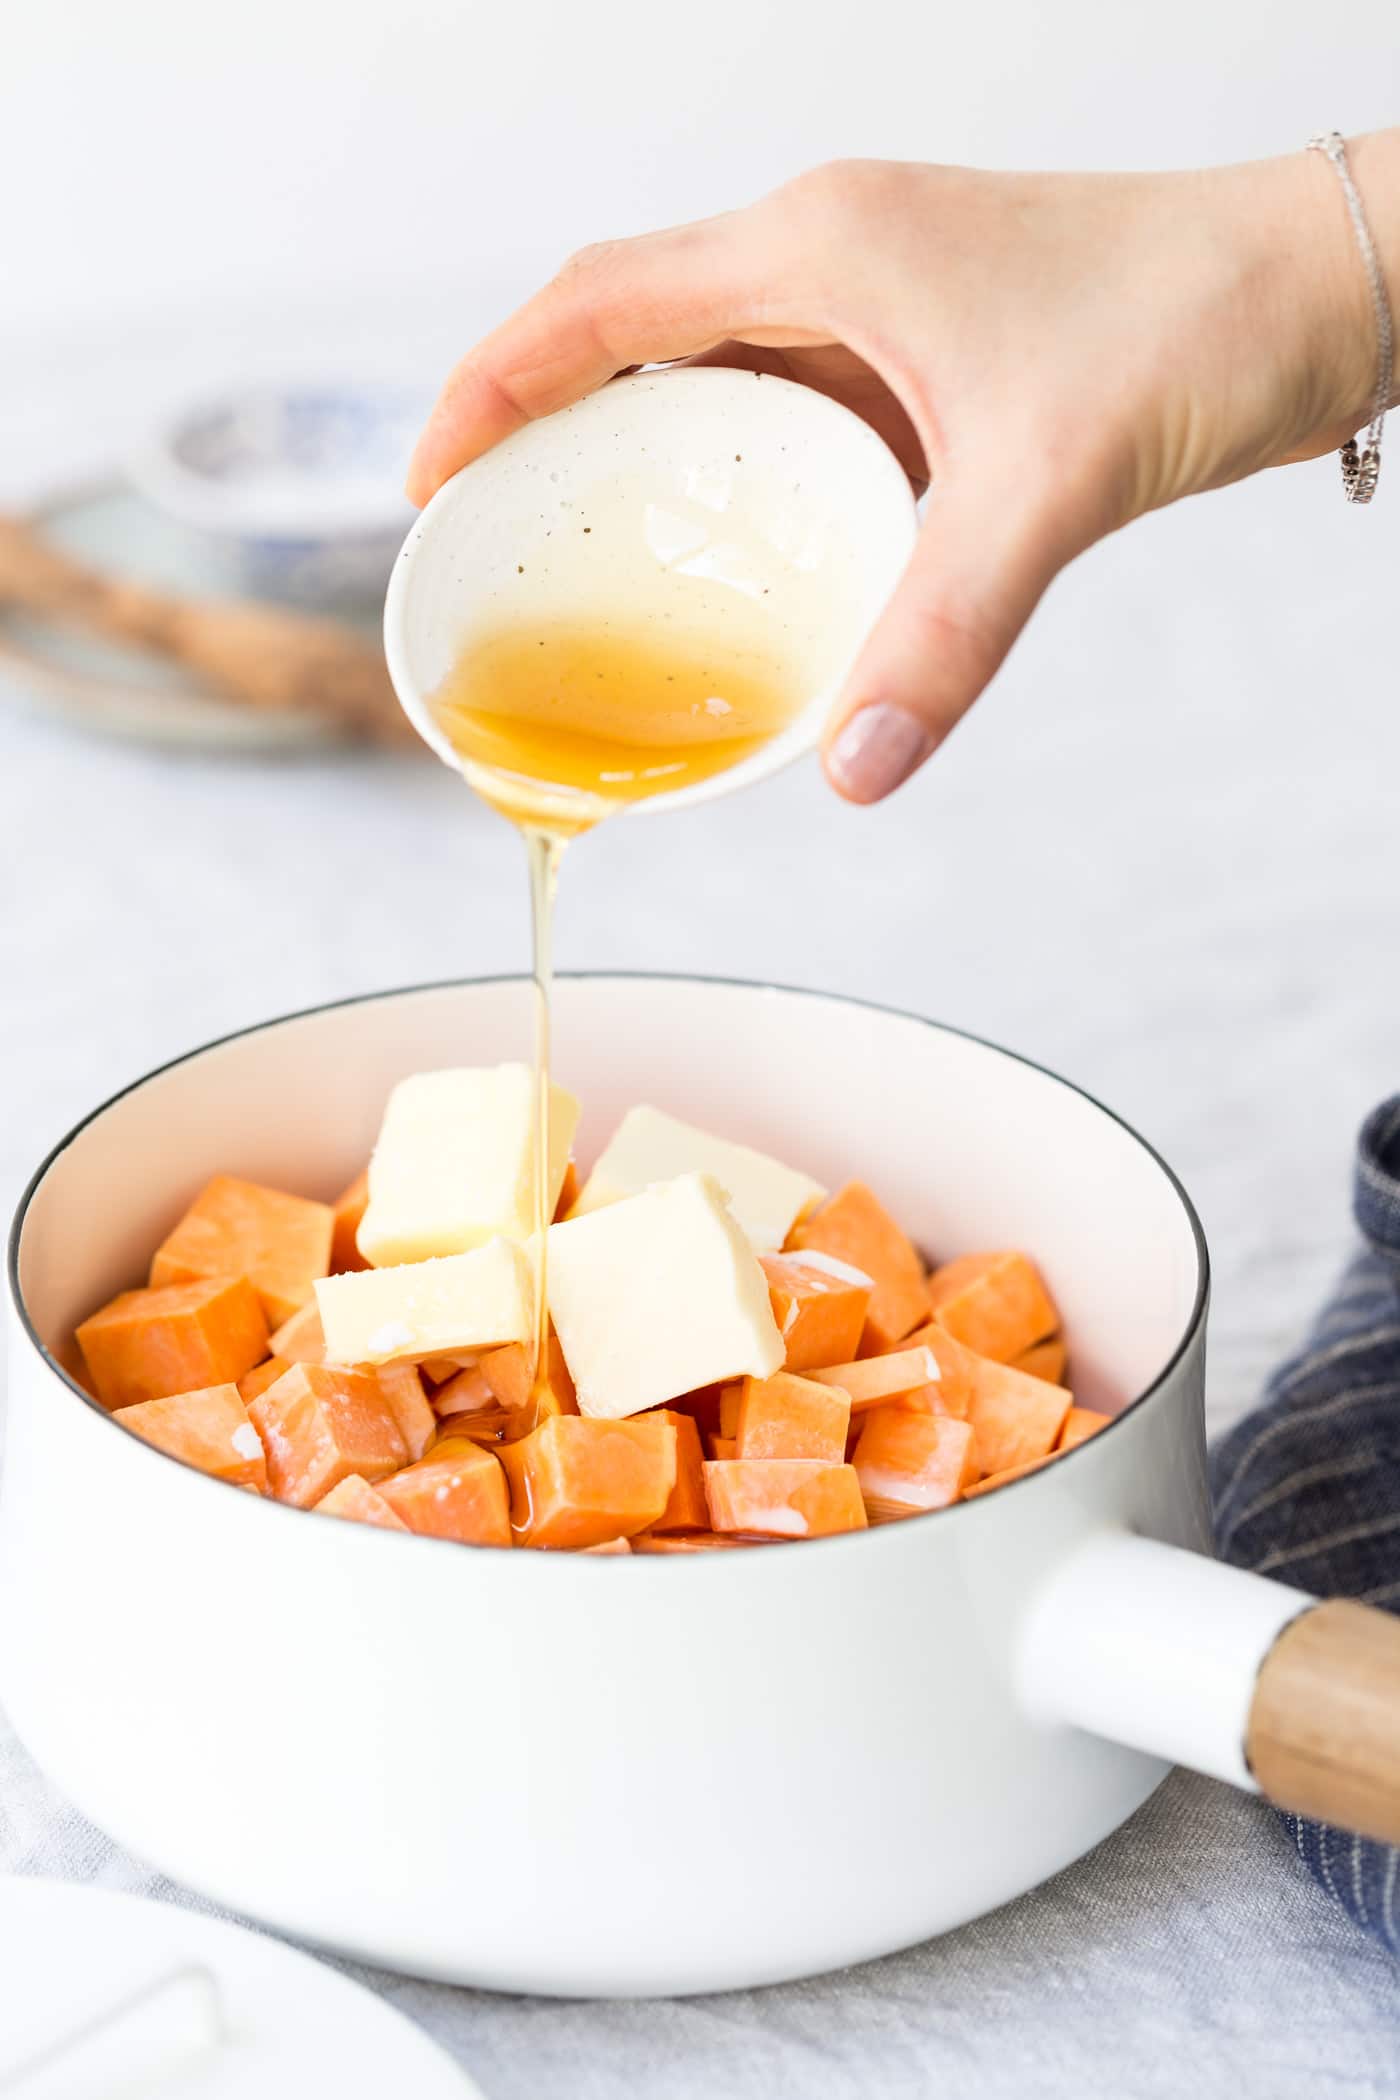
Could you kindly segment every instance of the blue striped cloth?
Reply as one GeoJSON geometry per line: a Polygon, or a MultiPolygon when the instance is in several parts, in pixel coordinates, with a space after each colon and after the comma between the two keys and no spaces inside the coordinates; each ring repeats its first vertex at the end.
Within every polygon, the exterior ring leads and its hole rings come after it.
{"type": "MultiPolygon", "coordinates": [[[[1400,1099],[1399,1094],[1377,1107],[1361,1129],[1355,1173],[1354,1210],[1365,1244],[1350,1262],[1302,1351],[1275,1374],[1261,1406],[1216,1445],[1210,1457],[1218,1551],[1223,1559],[1327,1597],[1346,1597],[1400,1611],[1400,1099]]],[[[1308,1869],[1358,1923],[1400,1954],[1400,1851],[1286,1814],[1283,1821],[1308,1869]]]]}

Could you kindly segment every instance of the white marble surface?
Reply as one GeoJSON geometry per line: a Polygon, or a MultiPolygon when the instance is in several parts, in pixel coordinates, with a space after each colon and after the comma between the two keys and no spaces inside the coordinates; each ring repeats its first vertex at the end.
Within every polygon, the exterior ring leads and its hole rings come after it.
{"type": "MultiPolygon", "coordinates": [[[[1346,509],[1327,461],[1154,518],[1089,556],[1059,585],[993,693],[918,784],[880,812],[843,810],[811,769],[682,818],[625,821],[575,851],[560,910],[560,965],[711,970],[846,990],[945,1017],[1029,1052],[1078,1079],[1138,1124],[1177,1167],[1201,1208],[1217,1268],[1209,1404],[1217,1426],[1247,1407],[1267,1367],[1295,1338],[1347,1245],[1349,1141],[1369,1102],[1400,1082],[1393,917],[1400,880],[1400,714],[1386,598],[1394,593],[1400,482],[1367,514],[1346,509]]],[[[1014,2093],[1095,2089],[1111,2054],[1115,2093],[1290,2094],[1394,2093],[1395,1972],[1309,1885],[1263,1813],[1181,1778],[1096,1861],[937,1948],[824,1985],[688,2008],[558,2008],[393,1986],[501,2094],[619,2096],[647,2078],[657,2093],[1014,2093]]],[[[216,761],[85,740],[8,698],[0,711],[0,936],[5,962],[0,1190],[7,1208],[47,1143],[99,1098],[162,1058],[257,1017],[373,987],[523,964],[526,920],[516,843],[433,764],[344,752],[290,762],[216,761]]],[[[70,1818],[12,1746],[0,1795],[4,1863],[138,1886],[143,1871],[70,1818]]]]}

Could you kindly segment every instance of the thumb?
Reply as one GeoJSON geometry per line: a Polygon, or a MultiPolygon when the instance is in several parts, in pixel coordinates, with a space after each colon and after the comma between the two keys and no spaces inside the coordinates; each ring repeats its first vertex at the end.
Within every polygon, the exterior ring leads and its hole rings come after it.
{"type": "Polygon", "coordinates": [[[844,798],[863,805],[881,800],[911,775],[934,751],[989,683],[1057,571],[1070,556],[1054,509],[1013,507],[981,485],[965,491],[949,482],[936,488],[914,552],[886,610],[861,651],[824,737],[824,763],[829,781],[844,798]]]}

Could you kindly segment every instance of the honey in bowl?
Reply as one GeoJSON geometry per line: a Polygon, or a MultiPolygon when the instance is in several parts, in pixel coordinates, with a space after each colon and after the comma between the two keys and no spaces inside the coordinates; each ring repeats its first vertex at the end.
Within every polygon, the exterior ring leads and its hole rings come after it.
{"type": "Polygon", "coordinates": [[[654,625],[629,628],[621,621],[520,623],[485,632],[467,643],[433,701],[436,719],[474,788],[517,823],[543,825],[559,836],[573,836],[615,809],[708,780],[749,758],[792,723],[806,696],[797,665],[779,658],[754,620],[752,632],[737,631],[733,614],[703,639],[687,639],[654,625]]]}

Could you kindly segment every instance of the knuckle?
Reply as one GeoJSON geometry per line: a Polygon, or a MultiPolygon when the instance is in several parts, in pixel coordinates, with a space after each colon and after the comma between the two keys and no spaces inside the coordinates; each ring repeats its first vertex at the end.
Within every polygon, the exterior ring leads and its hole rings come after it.
{"type": "Polygon", "coordinates": [[[616,276],[631,248],[631,243],[621,239],[608,239],[585,245],[570,255],[556,273],[555,281],[558,286],[571,290],[588,289],[605,283],[616,276]]]}
{"type": "Polygon", "coordinates": [[[897,164],[864,159],[837,159],[820,164],[797,175],[776,193],[777,200],[795,217],[822,225],[864,225],[872,213],[880,211],[899,172],[897,164]]]}

